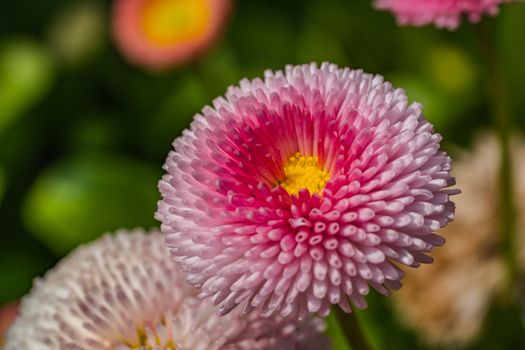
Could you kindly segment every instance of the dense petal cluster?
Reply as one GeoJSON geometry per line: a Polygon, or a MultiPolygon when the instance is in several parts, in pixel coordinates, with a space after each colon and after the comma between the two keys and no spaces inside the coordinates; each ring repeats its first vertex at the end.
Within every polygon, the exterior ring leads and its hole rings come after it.
{"type": "Polygon", "coordinates": [[[157,70],[169,68],[188,61],[213,44],[220,35],[229,15],[231,6],[231,0],[116,0],[113,15],[113,32],[117,45],[129,61],[151,70],[157,70]]]}
{"type": "Polygon", "coordinates": [[[280,318],[273,320],[261,319],[257,314],[247,318],[234,314],[221,318],[217,316],[213,306],[196,298],[196,291],[186,284],[181,273],[171,262],[160,233],[145,234],[140,231],[130,232],[120,232],[115,236],[106,236],[93,243],[78,249],[61,262],[41,280],[37,280],[32,291],[22,302],[20,316],[8,333],[6,350],[109,349],[209,350],[220,349],[228,350],[255,349],[323,349],[328,347],[322,334],[323,324],[319,318],[300,323],[280,318]]]}
{"type": "Polygon", "coordinates": [[[498,13],[500,4],[515,1],[517,0],[375,0],[375,4],[376,8],[393,12],[397,19],[399,25],[405,25],[422,26],[432,24],[439,28],[456,29],[461,22],[461,17],[465,15],[472,22],[479,22],[483,14],[494,15],[498,13]]]}
{"type": "MultiPolygon", "coordinates": [[[[483,134],[478,138],[471,151],[465,153],[455,164],[453,172],[463,193],[457,199],[458,210],[454,221],[442,231],[451,249],[440,249],[435,252],[436,262],[419,270],[407,273],[404,289],[396,294],[394,300],[400,315],[424,340],[432,345],[463,346],[475,340],[482,330],[485,318],[492,304],[506,283],[505,259],[499,247],[500,239],[499,172],[501,160],[500,145],[496,136],[491,134],[483,134]]],[[[525,142],[522,137],[514,137],[511,146],[514,169],[514,185],[518,219],[516,244],[519,255],[520,272],[525,270],[525,142]]]]}
{"type": "Polygon", "coordinates": [[[239,304],[245,313],[257,308],[266,316],[274,314],[303,318],[311,311],[327,316],[331,304],[337,304],[347,312],[351,311],[350,302],[359,307],[367,306],[363,296],[372,287],[384,294],[399,287],[403,273],[395,263],[416,267],[432,260],[426,253],[445,240],[432,232],[446,225],[453,218],[454,206],[449,197],[455,190],[447,188],[455,182],[450,175],[450,159],[438,148],[441,138],[423,117],[419,104],[409,105],[403,90],[394,88],[380,77],[326,63],[321,65],[287,66],[284,71],[266,72],[265,79],[243,80],[238,87],[230,87],[224,98],[218,98],[195,117],[190,129],[177,138],[165,164],[166,173],[159,184],[162,197],[156,214],[173,257],[188,274],[188,281],[201,289],[201,295],[220,305],[219,314],[226,314],[239,304]]]}

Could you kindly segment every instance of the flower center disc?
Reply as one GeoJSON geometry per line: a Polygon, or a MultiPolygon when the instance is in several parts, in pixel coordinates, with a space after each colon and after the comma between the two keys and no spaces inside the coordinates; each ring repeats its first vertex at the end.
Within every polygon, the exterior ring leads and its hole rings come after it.
{"type": "Polygon", "coordinates": [[[205,32],[210,16],[210,10],[206,0],[149,0],[144,9],[143,13],[142,24],[143,30],[147,38],[152,42],[162,46],[169,46],[176,42],[187,41],[200,36],[205,32]]]}
{"type": "Polygon", "coordinates": [[[117,343],[115,349],[144,349],[150,350],[163,348],[161,349],[166,350],[177,350],[173,340],[169,339],[173,334],[166,333],[167,324],[166,326],[164,319],[160,325],[160,328],[164,330],[163,336],[159,336],[157,332],[159,327],[153,326],[151,325],[144,328],[136,328],[136,339],[132,340],[124,340],[117,343]]]}
{"type": "Polygon", "coordinates": [[[298,152],[290,158],[283,168],[286,178],[279,184],[291,195],[297,195],[301,189],[307,189],[312,195],[316,193],[321,193],[330,177],[329,173],[318,164],[318,157],[314,157],[310,156],[306,157],[298,152]]]}

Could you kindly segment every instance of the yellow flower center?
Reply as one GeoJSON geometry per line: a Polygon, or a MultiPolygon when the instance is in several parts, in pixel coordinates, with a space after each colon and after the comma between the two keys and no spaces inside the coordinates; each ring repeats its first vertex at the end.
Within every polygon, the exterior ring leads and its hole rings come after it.
{"type": "Polygon", "coordinates": [[[304,156],[298,152],[290,158],[283,168],[286,178],[280,184],[290,195],[297,195],[301,189],[307,189],[312,194],[321,193],[330,177],[329,173],[318,164],[318,157],[304,156]]]}
{"type": "Polygon", "coordinates": [[[210,13],[210,9],[206,0],[149,0],[143,11],[142,26],[147,39],[156,44],[162,46],[168,46],[178,42],[188,41],[203,35],[207,28],[209,21],[210,13]]]}
{"type": "MultiPolygon", "coordinates": [[[[136,328],[136,339],[132,341],[133,340],[123,340],[118,342],[117,346],[111,349],[119,349],[123,344],[127,348],[137,350],[139,349],[144,350],[153,350],[162,348],[164,350],[177,350],[173,340],[167,339],[162,340],[156,332],[152,330],[147,331],[146,328],[136,328]]],[[[162,323],[162,327],[166,328],[165,322],[163,319],[162,323]]]]}

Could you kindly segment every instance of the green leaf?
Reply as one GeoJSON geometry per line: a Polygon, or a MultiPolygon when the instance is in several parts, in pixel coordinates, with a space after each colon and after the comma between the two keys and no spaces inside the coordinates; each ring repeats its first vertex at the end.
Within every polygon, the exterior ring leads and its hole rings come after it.
{"type": "Polygon", "coordinates": [[[99,154],[77,155],[53,165],[42,173],[31,188],[25,203],[24,212],[24,222],[33,234],[57,254],[63,254],[79,244],[93,239],[105,232],[112,231],[122,227],[150,227],[157,224],[153,217],[159,195],[155,185],[160,177],[160,169],[134,160],[99,154]]]}
{"type": "Polygon", "coordinates": [[[330,337],[331,347],[334,350],[352,350],[351,346],[348,344],[347,339],[342,328],[341,327],[334,309],[326,319],[327,326],[327,330],[326,334],[330,337]]]}
{"type": "Polygon", "coordinates": [[[354,310],[362,330],[369,342],[372,349],[380,350],[401,349],[423,349],[417,342],[413,334],[406,330],[400,322],[402,317],[393,310],[391,303],[391,297],[387,297],[375,291],[371,291],[367,298],[368,307],[363,310],[354,310]]]}
{"type": "Polygon", "coordinates": [[[50,89],[54,74],[54,67],[49,53],[46,48],[28,39],[16,38],[4,42],[0,47],[0,132],[10,124],[23,115],[30,108],[50,89]]]}

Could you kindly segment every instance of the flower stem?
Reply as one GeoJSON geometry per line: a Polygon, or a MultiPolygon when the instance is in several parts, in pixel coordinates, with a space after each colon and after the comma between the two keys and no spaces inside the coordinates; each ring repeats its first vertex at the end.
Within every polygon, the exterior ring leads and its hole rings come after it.
{"type": "Polygon", "coordinates": [[[336,308],[337,315],[342,328],[343,328],[345,335],[353,350],[373,350],[369,345],[365,335],[362,331],[355,313],[348,314],[338,308],[336,308]]]}
{"type": "Polygon", "coordinates": [[[507,269],[507,286],[504,297],[506,301],[511,301],[515,284],[517,280],[518,270],[516,251],[515,246],[516,212],[513,185],[513,179],[510,138],[512,123],[505,85],[495,46],[488,27],[485,22],[481,22],[476,28],[476,32],[482,49],[488,75],[488,90],[495,126],[497,127],[501,150],[501,161],[499,173],[500,183],[499,211],[500,225],[500,244],[501,250],[504,256],[507,269]]]}

